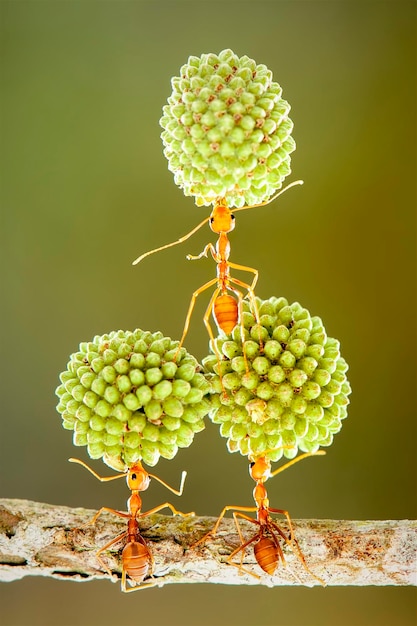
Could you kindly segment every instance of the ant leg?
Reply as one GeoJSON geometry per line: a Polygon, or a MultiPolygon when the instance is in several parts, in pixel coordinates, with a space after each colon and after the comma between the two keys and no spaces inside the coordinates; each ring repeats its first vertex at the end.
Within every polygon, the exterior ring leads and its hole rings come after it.
{"type": "Polygon", "coordinates": [[[252,282],[250,285],[236,278],[230,278],[230,282],[231,282],[240,286],[247,290],[250,303],[252,307],[257,323],[259,323],[259,313],[254,290],[258,280],[259,276],[259,271],[251,267],[233,263],[230,262],[229,265],[231,268],[255,274],[254,275],[252,282]]]}
{"type": "Polygon", "coordinates": [[[113,577],[113,573],[112,572],[109,568],[104,562],[100,556],[102,552],[103,552],[122,539],[126,536],[127,536],[127,531],[125,531],[119,535],[115,538],[110,541],[105,545],[100,548],[96,553],[96,557],[103,569],[112,577],[113,577]]]}
{"type": "MultiPolygon", "coordinates": [[[[271,508],[269,508],[269,512],[280,514],[286,517],[289,527],[289,542],[293,541],[294,537],[294,532],[291,518],[288,511],[279,509],[271,508]]],[[[285,536],[284,535],[281,530],[280,532],[281,536],[285,536]]]]}
{"type": "Polygon", "coordinates": [[[147,511],[143,513],[140,513],[137,517],[140,519],[156,513],[161,510],[165,508],[169,508],[174,515],[178,515],[182,517],[190,517],[196,514],[193,512],[184,513],[178,510],[170,503],[166,502],[147,511]]]}
{"type": "Polygon", "coordinates": [[[221,387],[224,397],[228,397],[227,391],[223,384],[223,374],[221,365],[223,358],[221,353],[219,352],[212,329],[210,324],[209,317],[212,313],[214,318],[214,307],[215,301],[220,292],[220,287],[214,293],[212,298],[210,302],[203,320],[209,335],[210,344],[217,359],[218,370],[218,374],[221,387]]]}
{"type": "Polygon", "coordinates": [[[259,521],[252,518],[240,512],[235,510],[233,513],[233,516],[240,540],[243,545],[244,541],[244,540],[243,536],[239,522],[237,518],[239,517],[256,525],[260,526],[260,525],[259,521]]]}
{"type": "Polygon", "coordinates": [[[247,290],[250,304],[257,323],[259,323],[260,320],[258,306],[256,301],[256,297],[252,286],[236,278],[229,277],[230,282],[239,286],[247,290]]]}
{"type": "Polygon", "coordinates": [[[193,293],[190,303],[185,322],[182,336],[177,349],[176,353],[174,357],[174,361],[175,361],[183,344],[188,331],[191,318],[194,308],[197,297],[204,291],[209,288],[217,282],[217,278],[216,278],[209,281],[202,286],[193,293]]]}
{"type": "Polygon", "coordinates": [[[124,518],[129,518],[132,516],[128,513],[126,513],[118,511],[108,507],[102,507],[93,517],[89,522],[87,522],[84,526],[94,525],[100,515],[104,512],[109,512],[124,518]]]}
{"type": "Polygon", "coordinates": [[[292,549],[296,546],[296,551],[298,555],[304,566],[306,566],[305,558],[300,548],[294,532],[290,517],[287,511],[276,509],[269,508],[270,512],[286,515],[290,528],[290,532],[289,536],[285,535],[281,528],[275,522],[271,520],[270,524],[274,529],[283,539],[288,546],[292,549]]]}
{"type": "MultiPolygon", "coordinates": [[[[243,286],[249,290],[253,292],[257,283],[259,276],[259,272],[257,269],[247,266],[230,262],[228,264],[230,268],[236,269],[242,271],[255,274],[252,280],[252,282],[249,287],[246,283],[242,283],[241,286],[243,286]]],[[[239,279],[233,279],[237,281],[239,279]]]]}
{"type": "Polygon", "coordinates": [[[218,518],[213,528],[205,534],[196,542],[191,546],[194,547],[198,545],[198,544],[202,543],[209,537],[215,537],[218,530],[220,524],[223,518],[228,511],[236,511],[255,512],[258,510],[257,507],[248,507],[228,505],[223,508],[223,509],[218,518]]]}
{"type": "Polygon", "coordinates": [[[259,536],[259,532],[257,533],[247,541],[244,541],[241,531],[239,523],[237,519],[238,516],[251,522],[259,525],[259,522],[245,515],[238,513],[234,513],[234,517],[241,541],[241,544],[229,555],[227,559],[227,563],[239,569],[239,574],[246,573],[254,577],[259,580],[262,578],[259,575],[251,571],[243,566],[243,560],[246,548],[257,540],[259,536]],[[240,563],[233,563],[233,558],[240,553],[240,563]]]}
{"type": "MultiPolygon", "coordinates": [[[[286,562],[284,554],[279,541],[280,536],[293,550],[293,545],[279,527],[269,518],[267,527],[269,532],[269,536],[272,540],[277,552],[277,558],[275,568],[280,561],[285,568],[286,566],[286,562]],[[277,533],[279,537],[277,537],[275,533],[277,533]]],[[[261,538],[261,529],[253,537],[245,542],[242,538],[241,545],[237,548],[236,548],[228,558],[229,562],[239,568],[239,569],[259,578],[261,578],[243,566],[244,549],[252,543],[261,538]],[[240,564],[233,563],[232,560],[240,551],[240,564]]],[[[260,525],[258,521],[236,512],[235,522],[238,523],[237,517],[238,516],[251,522],[260,525]]],[[[257,557],[255,557],[259,566],[263,569],[261,564],[257,557]]]]}
{"type": "MultiPolygon", "coordinates": [[[[210,338],[214,345],[214,336],[210,325],[209,318],[213,310],[213,306],[216,299],[222,288],[218,287],[217,288],[211,297],[204,316],[203,320],[207,330],[210,338]]],[[[218,263],[220,262],[220,258],[215,249],[212,243],[208,243],[199,255],[195,256],[191,255],[187,255],[187,260],[197,260],[204,256],[208,257],[208,252],[210,251],[215,262],[218,263]]],[[[208,283],[195,292],[197,297],[204,289],[206,289],[217,281],[217,279],[213,280],[208,283]]],[[[196,301],[194,299],[193,308],[196,301]]]]}
{"type": "MultiPolygon", "coordinates": [[[[127,587],[127,573],[125,568],[123,566],[122,570],[121,589],[123,593],[127,593],[141,590],[147,588],[157,586],[159,585],[159,581],[155,580],[151,573],[150,577],[151,579],[146,582],[142,582],[137,584],[133,580],[129,578],[129,580],[132,580],[133,586],[127,587]]],[[[151,553],[150,552],[151,564],[151,572],[153,572],[153,565],[154,561],[151,553]]]]}
{"type": "MultiPolygon", "coordinates": [[[[245,346],[246,339],[245,334],[245,328],[243,320],[243,294],[237,289],[229,285],[229,289],[237,296],[238,302],[238,310],[240,329],[241,340],[242,346],[242,350],[245,366],[246,372],[249,372],[249,369],[245,346]]],[[[229,282],[233,283],[238,282],[234,279],[230,277],[229,282]]],[[[247,285],[243,284],[245,287],[247,285]]]]}
{"type": "Polygon", "coordinates": [[[208,243],[203,250],[199,255],[191,255],[189,254],[186,256],[187,260],[198,260],[202,258],[203,256],[208,257],[208,252],[210,251],[214,260],[217,262],[218,255],[217,254],[214,246],[212,243],[208,243]]]}
{"type": "Polygon", "coordinates": [[[280,535],[291,549],[300,561],[304,568],[314,579],[318,581],[321,585],[326,586],[326,584],[321,578],[314,574],[308,566],[304,555],[299,545],[294,533],[290,517],[287,511],[276,509],[270,508],[269,511],[271,512],[283,514],[287,517],[290,527],[290,539],[285,535],[275,522],[271,520],[270,524],[280,535]]]}
{"type": "Polygon", "coordinates": [[[291,518],[288,511],[286,510],[271,508],[268,510],[273,513],[280,514],[286,517],[289,527],[289,537],[287,537],[275,522],[271,521],[271,524],[274,528],[291,548],[295,545],[298,556],[301,561],[306,569],[310,571],[306,564],[305,558],[300,548],[297,540],[295,534],[291,518]]]}
{"type": "Polygon", "coordinates": [[[257,540],[258,535],[256,535],[250,539],[242,544],[231,553],[227,559],[228,564],[238,568],[241,575],[243,572],[248,574],[261,581],[261,576],[243,566],[242,561],[243,563],[244,552],[246,548],[257,540]],[[240,563],[235,563],[231,560],[240,552],[241,554],[241,558],[240,563]]]}
{"type": "MultiPolygon", "coordinates": [[[[204,323],[208,332],[211,344],[219,362],[223,359],[218,351],[216,344],[214,336],[210,323],[210,315],[214,315],[214,304],[221,291],[221,287],[219,285],[213,293],[211,297],[203,318],[204,323]]],[[[221,372],[218,373],[221,375],[221,372]]],[[[217,282],[217,280],[213,282],[217,282]]]]}
{"type": "MultiPolygon", "coordinates": [[[[247,293],[249,299],[250,307],[255,317],[256,322],[259,324],[260,320],[259,312],[255,294],[252,287],[248,284],[238,279],[230,277],[229,279],[229,283],[237,285],[242,288],[246,289],[247,293]]],[[[235,289],[229,285],[229,288],[237,294],[238,294],[240,310],[241,334],[245,362],[246,364],[246,355],[244,347],[244,341],[245,343],[244,334],[243,314],[243,297],[237,289],[235,289]]],[[[263,348],[263,343],[261,337],[259,337],[259,341],[261,349],[263,348]]],[[[255,276],[254,283],[257,279],[257,276],[255,276]]],[[[237,266],[241,268],[244,266],[237,266]]]]}
{"type": "Polygon", "coordinates": [[[223,383],[222,379],[223,377],[221,369],[222,356],[219,351],[216,343],[212,328],[210,324],[210,314],[216,320],[214,312],[214,308],[216,300],[219,295],[222,287],[218,286],[213,293],[211,297],[203,318],[203,321],[209,336],[210,344],[217,359],[218,367],[218,374],[223,393],[226,393],[223,383]]]}
{"type": "Polygon", "coordinates": [[[122,592],[127,593],[143,590],[143,589],[152,587],[159,586],[159,582],[156,580],[140,583],[140,585],[135,586],[127,588],[126,585],[126,577],[125,575],[125,580],[123,585],[123,574],[122,577],[122,592]]]}
{"type": "Polygon", "coordinates": [[[287,542],[287,539],[285,535],[277,525],[271,520],[269,523],[269,529],[274,542],[278,552],[278,562],[280,559],[284,567],[286,567],[286,562],[284,554],[280,544],[279,541],[270,527],[272,525],[276,532],[278,532],[280,536],[284,539],[285,542],[287,542]]]}
{"type": "MultiPolygon", "coordinates": [[[[241,544],[228,558],[228,562],[233,565],[237,565],[231,562],[231,560],[235,554],[237,554],[240,550],[240,563],[239,570],[246,570],[243,567],[243,562],[245,547],[251,543],[254,539],[245,542],[238,519],[239,517],[257,525],[260,526],[259,522],[250,517],[236,511],[232,513],[239,536],[241,544]]],[[[256,537],[259,535],[255,535],[255,539],[256,537]]]]}

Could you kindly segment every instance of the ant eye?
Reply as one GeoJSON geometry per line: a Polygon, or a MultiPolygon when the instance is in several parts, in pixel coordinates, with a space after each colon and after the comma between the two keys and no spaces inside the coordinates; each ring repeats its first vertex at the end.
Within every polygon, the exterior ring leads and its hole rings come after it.
{"type": "Polygon", "coordinates": [[[235,220],[235,216],[232,212],[232,214],[230,214],[231,219],[234,221],[235,220]]]}
{"type": "Polygon", "coordinates": [[[211,225],[215,220],[215,218],[214,217],[210,217],[209,221],[211,225]]]}
{"type": "Polygon", "coordinates": [[[132,480],[136,480],[137,478],[136,472],[135,474],[134,472],[131,476],[132,480]]]}
{"type": "Polygon", "coordinates": [[[255,463],[253,460],[250,464],[250,468],[252,468],[255,464],[255,463]]]}

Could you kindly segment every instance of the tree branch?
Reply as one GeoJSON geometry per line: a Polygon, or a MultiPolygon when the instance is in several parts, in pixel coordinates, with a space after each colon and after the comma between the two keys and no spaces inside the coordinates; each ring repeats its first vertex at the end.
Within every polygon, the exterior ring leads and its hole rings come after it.
{"type": "MultiPolygon", "coordinates": [[[[92,518],[94,511],[78,508],[74,509],[23,500],[0,499],[0,581],[14,581],[30,574],[77,581],[109,578],[108,574],[102,571],[96,557],[97,550],[126,529],[126,520],[105,512],[93,526],[82,528],[92,518]]],[[[417,521],[386,521],[293,520],[296,536],[311,571],[328,585],[416,585],[417,521]]],[[[296,552],[284,544],[283,549],[287,566],[279,566],[274,576],[264,574],[256,563],[252,544],[245,553],[243,565],[259,577],[244,573],[226,563],[227,556],[240,544],[233,519],[223,519],[217,537],[208,539],[205,544],[192,547],[195,542],[213,527],[217,518],[196,516],[187,518],[166,516],[157,514],[139,520],[141,531],[153,554],[155,582],[161,586],[168,583],[205,582],[229,584],[260,584],[271,586],[304,584],[310,586],[320,584],[302,566],[296,552]]],[[[124,546],[122,540],[101,556],[116,575],[111,579],[116,582],[121,572],[120,550],[124,546]]],[[[244,537],[248,540],[254,533],[255,525],[242,520],[241,526],[244,537]]],[[[280,526],[288,534],[288,527],[284,520],[280,526]]]]}

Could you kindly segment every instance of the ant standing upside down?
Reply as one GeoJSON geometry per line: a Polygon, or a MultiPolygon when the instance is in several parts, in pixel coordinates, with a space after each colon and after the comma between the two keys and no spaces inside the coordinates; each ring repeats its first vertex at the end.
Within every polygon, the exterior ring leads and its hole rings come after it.
{"type": "Polygon", "coordinates": [[[139,263],[147,256],[184,242],[200,229],[204,224],[209,223],[211,230],[219,236],[216,246],[209,242],[198,256],[187,255],[187,260],[198,260],[210,253],[217,266],[217,277],[207,282],[196,290],[192,296],[186,317],[183,332],[178,348],[178,353],[185,340],[197,297],[212,286],[217,285],[211,297],[203,318],[211,341],[219,361],[222,359],[217,351],[213,333],[210,323],[210,315],[212,315],[218,328],[229,334],[237,323],[240,323],[242,342],[244,344],[244,327],[242,317],[242,301],[244,296],[239,288],[246,290],[251,306],[258,323],[259,319],[254,291],[259,275],[258,270],[250,267],[230,262],[230,242],[227,235],[235,228],[235,212],[260,207],[269,204],[290,188],[296,185],[303,184],[303,181],[299,180],[291,183],[274,195],[269,200],[253,205],[236,208],[232,211],[227,205],[227,198],[222,198],[214,202],[214,206],[210,216],[205,219],[188,233],[175,241],[142,254],[133,262],[133,266],[139,263]],[[248,284],[230,275],[230,268],[254,274],[252,282],[248,284]]]}

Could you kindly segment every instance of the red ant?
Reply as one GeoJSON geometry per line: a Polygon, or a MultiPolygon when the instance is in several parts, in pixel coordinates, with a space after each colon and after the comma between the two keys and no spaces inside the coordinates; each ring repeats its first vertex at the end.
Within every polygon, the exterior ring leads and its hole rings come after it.
{"type": "Polygon", "coordinates": [[[141,512],[142,504],[140,493],[149,487],[151,477],[155,479],[177,495],[182,495],[186,472],[183,471],[179,490],[174,489],[156,475],[150,474],[144,469],[141,463],[137,462],[125,473],[107,477],[101,477],[83,461],[71,457],[69,461],[82,465],[96,478],[102,482],[106,482],[126,476],[127,484],[132,493],[127,502],[128,513],[121,512],[111,508],[102,507],[87,524],[93,525],[101,514],[106,511],[128,519],[127,530],[120,534],[98,550],[96,556],[102,568],[112,576],[112,572],[104,562],[100,555],[114,544],[126,538],[126,542],[122,552],[122,571],[121,588],[123,592],[131,592],[159,584],[154,580],[143,582],[147,576],[152,576],[154,564],[152,554],[145,540],[140,532],[138,519],[144,518],[165,508],[169,508],[172,513],[183,517],[194,516],[194,512],[184,513],[176,510],[172,504],[166,502],[143,513],[141,512]],[[127,589],[127,579],[132,587],[127,589]]]}
{"type": "Polygon", "coordinates": [[[324,581],[313,573],[308,567],[304,556],[295,537],[293,526],[288,511],[270,507],[265,484],[266,480],[275,476],[297,462],[309,456],[324,455],[325,451],[319,451],[310,453],[305,453],[287,463],[271,473],[271,462],[265,456],[258,458],[250,463],[249,471],[251,476],[256,483],[253,493],[256,506],[249,507],[228,505],[224,507],[213,529],[196,542],[194,546],[205,541],[208,536],[215,537],[222,519],[229,510],[233,511],[233,516],[240,539],[240,545],[227,557],[227,563],[236,567],[240,570],[258,578],[261,577],[242,566],[245,549],[253,543],[255,560],[263,571],[270,575],[274,574],[280,561],[286,567],[286,563],[281,544],[281,540],[292,549],[307,572],[321,584],[325,585],[324,581]],[[244,540],[238,517],[258,526],[257,532],[248,540],[244,540]],[[286,516],[289,528],[289,536],[285,534],[271,516],[271,512],[286,516]],[[256,520],[250,517],[243,512],[256,512],[256,520]],[[240,563],[233,562],[234,557],[240,553],[240,563]]]}
{"type": "MultiPolygon", "coordinates": [[[[202,292],[217,284],[204,315],[204,323],[206,327],[212,344],[217,352],[213,332],[209,322],[210,314],[212,314],[217,326],[227,334],[231,332],[236,324],[240,321],[242,343],[244,343],[244,328],[242,318],[242,307],[243,293],[236,287],[240,287],[246,290],[253,310],[258,322],[259,318],[255,297],[254,289],[258,279],[258,270],[250,267],[229,262],[230,246],[228,235],[235,227],[235,212],[264,206],[272,202],[288,189],[304,182],[300,180],[291,183],[268,200],[257,204],[235,208],[233,214],[227,206],[227,200],[223,198],[216,201],[210,216],[206,218],[187,234],[175,241],[147,252],[138,257],[132,264],[136,265],[148,256],[157,252],[184,242],[208,222],[212,231],[220,236],[215,247],[211,242],[207,244],[202,252],[198,256],[187,255],[187,260],[198,260],[210,252],[217,265],[217,278],[210,280],[195,291],[192,296],[178,349],[182,346],[187,334],[196,299],[202,292]],[[230,276],[230,268],[252,273],[253,277],[251,285],[230,276]]],[[[216,354],[219,360],[221,355],[216,354]]]]}

